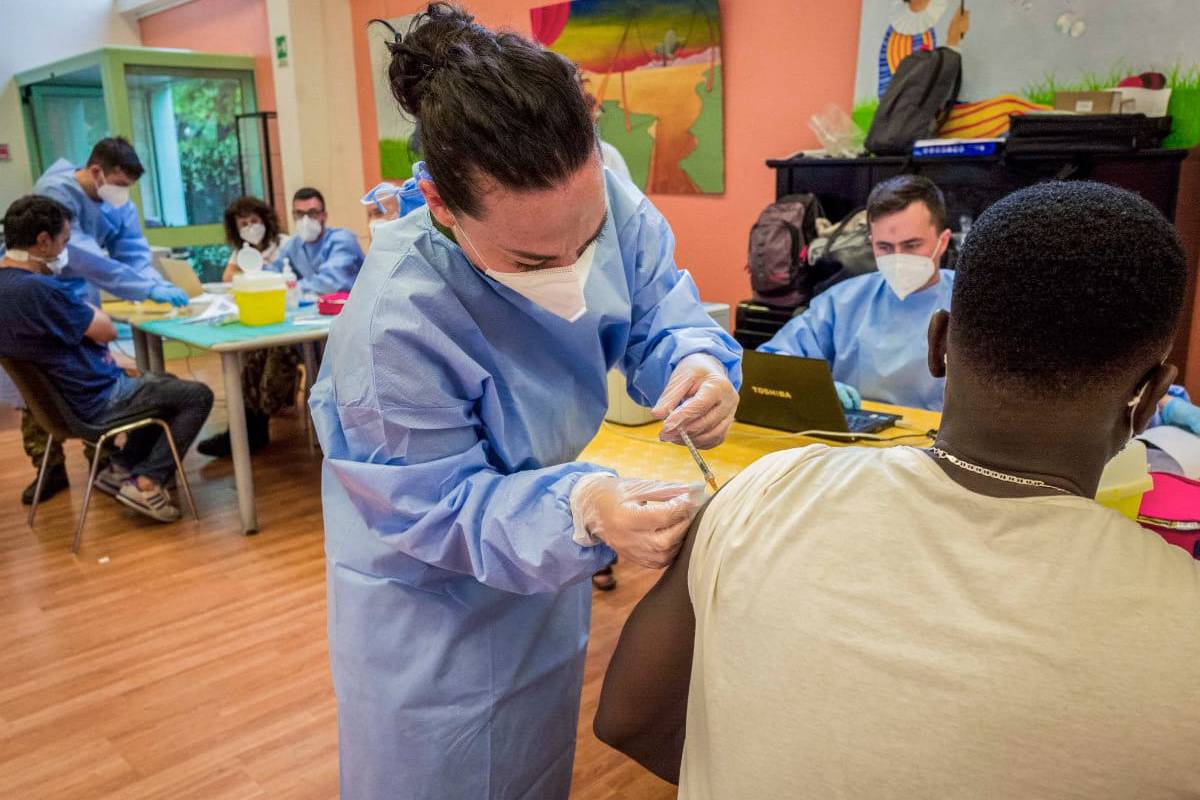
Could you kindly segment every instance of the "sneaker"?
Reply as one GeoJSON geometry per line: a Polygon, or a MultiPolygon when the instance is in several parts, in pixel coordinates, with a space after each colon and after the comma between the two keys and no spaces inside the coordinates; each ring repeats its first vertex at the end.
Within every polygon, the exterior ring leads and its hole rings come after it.
{"type": "Polygon", "coordinates": [[[115,496],[119,493],[124,482],[132,478],[131,473],[126,469],[111,462],[108,466],[99,471],[93,485],[97,489],[111,496],[115,496]]]}
{"type": "MultiPolygon", "coordinates": [[[[63,490],[69,488],[69,482],[64,465],[60,464],[48,469],[45,475],[39,502],[44,502],[63,490]]],[[[36,477],[23,491],[21,501],[23,505],[32,505],[37,483],[36,477]]]]}
{"type": "Polygon", "coordinates": [[[180,516],[180,510],[172,504],[170,496],[166,490],[160,487],[150,491],[142,491],[134,479],[124,481],[115,497],[119,502],[160,522],[172,522],[178,520],[180,516]]]}

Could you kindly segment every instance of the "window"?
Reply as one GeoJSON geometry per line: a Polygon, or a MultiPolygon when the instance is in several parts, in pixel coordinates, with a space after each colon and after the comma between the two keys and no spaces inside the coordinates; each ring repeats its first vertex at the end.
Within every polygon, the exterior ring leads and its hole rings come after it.
{"type": "Polygon", "coordinates": [[[254,109],[253,72],[235,70],[205,70],[127,66],[126,77],[133,131],[133,144],[147,171],[139,183],[144,223],[147,228],[220,224],[225,207],[242,192],[235,116],[254,109]]]}

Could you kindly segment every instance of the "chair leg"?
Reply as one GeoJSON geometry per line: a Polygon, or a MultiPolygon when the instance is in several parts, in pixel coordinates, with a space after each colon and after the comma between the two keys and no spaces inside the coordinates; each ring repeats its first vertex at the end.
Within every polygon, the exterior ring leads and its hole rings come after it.
{"type": "Polygon", "coordinates": [[[195,520],[199,520],[198,513],[182,461],[177,449],[169,427],[163,420],[156,420],[162,429],[171,450],[177,471],[180,488],[186,499],[192,515],[195,520]]]}
{"type": "Polygon", "coordinates": [[[106,434],[100,437],[96,444],[82,505],[75,533],[72,552],[77,555],[81,545],[82,534],[94,486],[103,447],[109,436],[106,434]]]}
{"type": "Polygon", "coordinates": [[[40,499],[46,473],[47,473],[48,462],[54,439],[52,434],[48,434],[43,457],[39,468],[36,486],[30,510],[27,517],[27,525],[32,528],[40,499]]]}

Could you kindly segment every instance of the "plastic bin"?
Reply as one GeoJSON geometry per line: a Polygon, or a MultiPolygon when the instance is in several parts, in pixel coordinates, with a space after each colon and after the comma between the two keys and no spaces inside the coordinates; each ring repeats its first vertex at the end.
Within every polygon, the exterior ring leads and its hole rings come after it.
{"type": "Polygon", "coordinates": [[[250,326],[258,326],[282,323],[286,317],[286,281],[281,273],[258,271],[239,274],[234,279],[232,287],[235,301],[239,311],[239,319],[242,324],[250,326]]]}
{"type": "Polygon", "coordinates": [[[1154,485],[1149,472],[1145,444],[1135,438],[1122,451],[1107,464],[1101,478],[1095,500],[1099,503],[1118,512],[1128,518],[1136,521],[1144,494],[1152,489],[1154,485]]]}

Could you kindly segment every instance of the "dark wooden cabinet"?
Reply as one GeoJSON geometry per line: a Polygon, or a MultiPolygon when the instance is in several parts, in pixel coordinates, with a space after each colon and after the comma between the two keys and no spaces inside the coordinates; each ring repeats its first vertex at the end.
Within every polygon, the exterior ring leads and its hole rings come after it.
{"type": "Polygon", "coordinates": [[[1155,150],[1126,154],[1081,154],[1073,156],[1002,155],[976,158],[911,159],[903,157],[877,157],[846,159],[793,158],[767,161],[767,165],[776,170],[776,197],[807,191],[818,196],[829,219],[837,220],[864,206],[871,188],[881,181],[906,172],[924,175],[937,184],[946,196],[949,224],[958,231],[962,217],[975,218],[989,205],[1019,188],[1050,179],[1093,180],[1131,189],[1156,205],[1170,219],[1175,219],[1181,164],[1189,152],[1185,150],[1155,150]]]}

